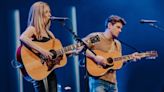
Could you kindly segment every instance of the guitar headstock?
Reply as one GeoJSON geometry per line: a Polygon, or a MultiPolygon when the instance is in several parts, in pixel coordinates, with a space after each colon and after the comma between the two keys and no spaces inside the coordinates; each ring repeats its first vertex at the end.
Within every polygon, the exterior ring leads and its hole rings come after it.
{"type": "Polygon", "coordinates": [[[93,44],[100,41],[100,39],[98,35],[95,36],[91,37],[90,38],[90,43],[93,44]]]}
{"type": "Polygon", "coordinates": [[[158,55],[157,51],[147,51],[146,53],[145,51],[146,59],[154,59],[159,56],[158,55]]]}

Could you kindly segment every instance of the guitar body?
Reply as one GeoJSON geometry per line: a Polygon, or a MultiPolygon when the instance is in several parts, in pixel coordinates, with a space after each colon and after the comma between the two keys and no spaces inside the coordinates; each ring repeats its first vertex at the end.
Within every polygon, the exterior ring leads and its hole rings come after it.
{"type": "MultiPolygon", "coordinates": [[[[129,60],[138,59],[133,56],[134,54],[131,54],[123,56],[122,57],[121,53],[115,52],[110,53],[104,52],[98,50],[94,50],[94,52],[98,55],[100,55],[104,57],[105,58],[106,58],[107,65],[104,67],[95,63],[95,62],[88,58],[87,59],[86,65],[88,73],[93,76],[101,76],[108,72],[110,69],[115,70],[120,69],[122,67],[123,63],[123,62],[127,62],[129,60]]],[[[158,55],[157,51],[145,51],[147,52],[138,53],[134,55],[141,58],[147,57],[145,58],[149,59],[155,59],[158,55]]]]}
{"type": "MultiPolygon", "coordinates": [[[[93,76],[98,76],[96,77],[104,75],[106,73],[111,69],[116,70],[116,69],[120,69],[122,67],[123,63],[122,61],[113,62],[113,66],[112,64],[111,67],[109,67],[105,68],[100,65],[96,64],[94,61],[89,58],[87,58],[86,66],[87,68],[88,73],[93,76]]],[[[122,55],[117,52],[115,52],[109,53],[98,50],[94,50],[94,52],[98,55],[100,55],[106,58],[106,59],[110,57],[111,58],[113,58],[121,56],[122,55]]]]}
{"type": "MultiPolygon", "coordinates": [[[[29,49],[26,46],[22,45],[22,46],[17,49],[19,49],[17,53],[17,60],[23,64],[24,66],[25,67],[21,68],[22,74],[26,77],[28,74],[32,79],[37,80],[41,80],[45,78],[55,69],[63,66],[67,63],[67,59],[65,53],[63,56],[61,61],[60,59],[60,62],[52,66],[54,67],[50,70],[49,71],[46,63],[42,63],[40,57],[39,57],[29,49]]],[[[42,48],[48,51],[52,49],[56,50],[62,48],[62,46],[61,42],[57,39],[55,41],[52,39],[48,40],[50,41],[44,42],[33,42],[42,48]]],[[[35,50],[34,52],[36,52],[35,50]]]]}

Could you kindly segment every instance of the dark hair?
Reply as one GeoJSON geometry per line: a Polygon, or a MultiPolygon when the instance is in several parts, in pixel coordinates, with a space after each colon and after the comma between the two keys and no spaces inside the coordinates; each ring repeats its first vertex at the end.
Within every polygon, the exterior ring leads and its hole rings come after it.
{"type": "Polygon", "coordinates": [[[108,26],[109,21],[112,25],[113,25],[118,22],[122,23],[122,25],[125,25],[126,23],[126,21],[122,18],[116,15],[112,15],[108,17],[105,21],[105,28],[109,27],[108,26]]]}

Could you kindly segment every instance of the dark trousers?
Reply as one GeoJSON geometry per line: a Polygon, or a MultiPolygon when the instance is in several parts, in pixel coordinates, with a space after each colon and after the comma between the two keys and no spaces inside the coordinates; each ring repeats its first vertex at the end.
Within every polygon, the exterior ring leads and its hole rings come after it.
{"type": "MultiPolygon", "coordinates": [[[[57,92],[57,82],[56,77],[54,73],[55,72],[53,72],[49,74],[47,78],[48,86],[48,92],[57,92]]],[[[45,86],[43,82],[43,80],[38,81],[34,80],[32,82],[35,92],[46,92],[45,86]]]]}

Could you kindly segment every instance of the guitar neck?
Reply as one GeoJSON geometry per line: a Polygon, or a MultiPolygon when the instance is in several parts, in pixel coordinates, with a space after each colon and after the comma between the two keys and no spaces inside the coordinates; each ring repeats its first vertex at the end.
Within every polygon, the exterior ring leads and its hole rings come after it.
{"type": "Polygon", "coordinates": [[[56,50],[57,55],[59,56],[64,54],[77,48],[82,46],[84,44],[80,42],[72,45],[70,45],[65,47],[58,50],[56,50]]]}
{"type": "MultiPolygon", "coordinates": [[[[84,45],[84,44],[83,42],[81,42],[71,45],[65,47],[58,50],[56,50],[57,55],[59,56],[64,54],[75,49],[84,45]]],[[[96,44],[95,43],[100,41],[99,37],[97,34],[96,36],[90,37],[91,38],[85,41],[86,43],[85,44],[90,45],[96,44]]]]}
{"type": "MultiPolygon", "coordinates": [[[[132,55],[132,54],[128,55],[127,55],[120,57],[113,58],[113,61],[122,61],[126,62],[126,61],[135,59],[132,55]]],[[[139,58],[149,57],[150,55],[148,51],[148,53],[144,52],[145,53],[138,53],[137,56],[141,57],[139,58]]]]}

